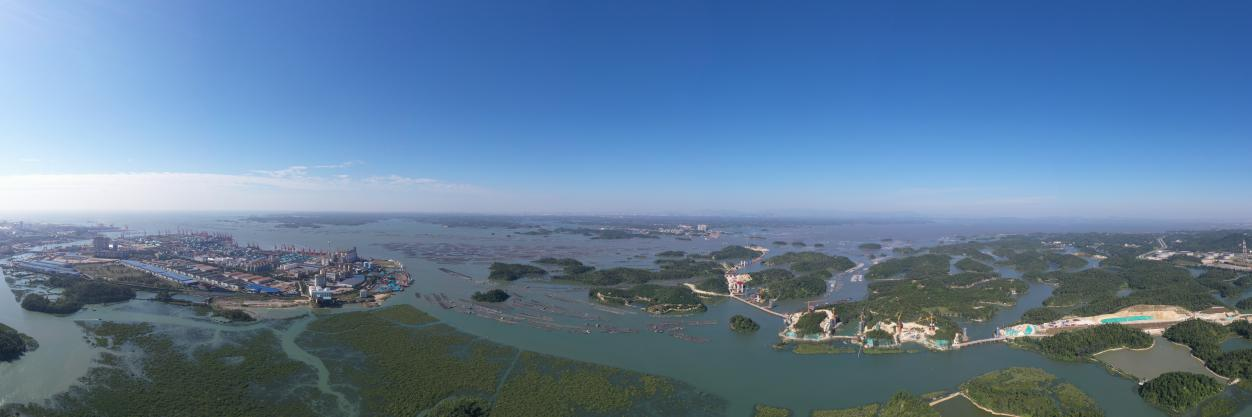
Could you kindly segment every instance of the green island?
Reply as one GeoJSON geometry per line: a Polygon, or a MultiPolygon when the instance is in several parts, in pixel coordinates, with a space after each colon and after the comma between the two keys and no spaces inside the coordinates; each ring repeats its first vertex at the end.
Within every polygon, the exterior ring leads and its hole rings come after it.
{"type": "Polygon", "coordinates": [[[544,269],[530,265],[520,264],[514,264],[498,262],[494,262],[489,267],[490,273],[488,279],[504,281],[513,281],[524,278],[542,276],[548,273],[544,269]]]}
{"type": "Polygon", "coordinates": [[[652,281],[661,281],[687,279],[694,279],[701,280],[714,278],[721,279],[725,269],[719,262],[697,259],[696,255],[692,254],[687,258],[662,258],[655,261],[658,266],[658,270],[626,267],[618,267],[606,269],[597,269],[572,259],[565,259],[559,260],[564,271],[564,275],[554,277],[555,280],[569,281],[592,285],[606,286],[627,283],[640,284],[652,281]]]}
{"type": "Polygon", "coordinates": [[[915,248],[911,247],[903,246],[905,247],[895,247],[892,249],[892,253],[897,255],[904,256],[910,256],[915,254],[919,252],[919,250],[915,248]]]}
{"type": "Polygon", "coordinates": [[[988,243],[974,242],[960,243],[948,244],[932,247],[926,250],[932,254],[941,254],[955,257],[960,256],[973,259],[983,263],[994,263],[996,258],[982,251],[990,247],[988,243]]]}
{"type": "Polygon", "coordinates": [[[1056,286],[1051,296],[1043,302],[1044,308],[1054,311],[1032,310],[1024,320],[1036,324],[1044,319],[1068,315],[1089,316],[1112,313],[1133,305],[1162,305],[1177,306],[1193,311],[1199,311],[1224,304],[1213,296],[1213,290],[1199,283],[1187,270],[1165,262],[1132,259],[1120,262],[1120,266],[1094,268],[1075,272],[1056,271],[1026,274],[1026,278],[1056,286]],[[1122,291],[1129,291],[1125,294],[1118,294],[1122,291]]]}
{"type": "Polygon", "coordinates": [[[546,257],[533,262],[537,264],[562,267],[562,272],[566,275],[574,275],[588,272],[596,268],[582,264],[582,262],[572,258],[559,258],[546,257]]]}
{"type": "Polygon", "coordinates": [[[790,417],[792,414],[791,410],[784,408],[775,407],[759,404],[754,407],[753,417],[790,417]]]}
{"type": "MultiPolygon", "coordinates": [[[[869,294],[865,300],[837,303],[820,307],[833,309],[842,321],[861,319],[866,329],[881,327],[893,329],[898,322],[915,323],[931,329],[925,337],[940,345],[948,344],[960,330],[956,320],[989,320],[999,309],[1012,305],[1019,295],[1026,292],[1028,284],[1019,280],[1005,279],[994,273],[983,274],[967,272],[949,275],[947,255],[923,255],[915,258],[928,258],[942,264],[942,272],[927,267],[932,261],[907,261],[899,278],[869,282],[869,294]]],[[[887,264],[892,261],[886,261],[878,265],[887,264]]]]}
{"type": "Polygon", "coordinates": [[[53,286],[65,289],[54,302],[42,294],[30,294],[23,298],[21,305],[25,310],[54,314],[70,314],[78,311],[86,304],[99,304],[126,301],[135,297],[135,292],[129,288],[97,281],[79,279],[54,277],[48,281],[53,286]]]}
{"type": "Polygon", "coordinates": [[[474,301],[492,303],[498,303],[506,301],[510,298],[510,295],[506,292],[500,289],[492,289],[485,292],[474,292],[471,297],[474,301]]]}
{"type": "Polygon", "coordinates": [[[1013,346],[1035,351],[1051,359],[1066,361],[1079,361],[1090,360],[1092,355],[1106,350],[1118,348],[1145,349],[1152,346],[1153,342],[1151,336],[1137,329],[1118,324],[1104,324],[1102,325],[1063,332],[1053,336],[1038,338],[1020,338],[1014,339],[1009,343],[1013,346]]]}
{"type": "Polygon", "coordinates": [[[841,272],[853,268],[856,264],[848,258],[843,256],[833,256],[818,252],[790,252],[784,254],[768,258],[763,261],[764,265],[771,266],[781,266],[785,265],[792,271],[799,273],[809,273],[822,271],[833,272],[841,272]]]}
{"type": "Polygon", "coordinates": [[[463,333],[410,306],[399,305],[382,309],[330,315],[314,321],[297,340],[298,344],[323,360],[331,372],[331,382],[339,387],[358,387],[347,394],[352,399],[359,399],[362,416],[417,415],[449,398],[471,396],[491,400],[489,415],[493,417],[530,416],[570,417],[580,415],[672,415],[713,416],[725,414],[725,401],[675,380],[524,351],[463,333]]]}
{"type": "Polygon", "coordinates": [[[1223,392],[1226,385],[1209,376],[1183,372],[1168,372],[1144,383],[1138,387],[1138,393],[1147,403],[1162,409],[1173,415],[1178,415],[1194,408],[1206,400],[1223,392]]]}
{"type": "Polygon", "coordinates": [[[760,329],[760,325],[750,318],[745,316],[736,314],[730,318],[729,323],[730,329],[736,332],[754,332],[760,329]]]}
{"type": "Polygon", "coordinates": [[[1087,265],[1087,260],[1071,254],[1064,254],[1043,250],[1029,250],[1019,251],[1011,249],[1003,249],[993,252],[1008,259],[999,262],[1003,265],[1010,266],[1023,273],[1037,273],[1046,271],[1050,268],[1071,269],[1081,268],[1087,265]]]}
{"type": "Polygon", "coordinates": [[[912,278],[926,278],[947,275],[950,269],[951,256],[939,254],[927,254],[902,258],[889,259],[871,266],[864,278],[870,280],[881,280],[893,278],[903,275],[907,275],[912,278]]]}
{"type": "Polygon", "coordinates": [[[1073,385],[1062,381],[1042,369],[1015,367],[991,372],[972,379],[961,385],[961,392],[975,404],[997,412],[1021,416],[1044,417],[1058,416],[1089,417],[1103,416],[1103,412],[1090,397],[1073,385]]]}
{"type": "Polygon", "coordinates": [[[628,289],[614,288],[594,288],[589,291],[589,296],[603,303],[642,307],[648,312],[654,314],[675,314],[699,312],[704,312],[707,308],[696,294],[689,288],[685,286],[663,286],[651,284],[643,284],[628,289]]]}
{"type": "Polygon", "coordinates": [[[863,243],[858,245],[858,249],[869,251],[881,250],[884,247],[879,243],[875,243],[871,242],[869,243],[863,243]]]}
{"type": "Polygon", "coordinates": [[[929,406],[928,402],[918,396],[905,392],[897,392],[886,403],[873,403],[858,407],[841,409],[813,410],[810,417],[940,417],[939,413],[929,406]]]}
{"type": "Polygon", "coordinates": [[[827,284],[826,279],[830,278],[831,274],[823,271],[807,274],[798,278],[780,280],[767,283],[762,288],[763,295],[767,298],[778,300],[783,300],[807,298],[818,296],[824,294],[827,289],[827,284]]]}
{"type": "Polygon", "coordinates": [[[0,322],[0,362],[10,362],[18,359],[27,352],[35,350],[38,346],[37,341],[28,335],[19,332],[15,329],[0,322]]]}
{"type": "Polygon", "coordinates": [[[827,279],[831,278],[834,272],[846,270],[856,266],[851,260],[842,256],[832,256],[817,252],[792,252],[765,259],[763,264],[774,267],[751,273],[752,280],[750,284],[761,288],[764,297],[777,300],[808,298],[824,294],[827,290],[827,279]],[[796,273],[804,274],[797,277],[796,273]]]}
{"type": "Polygon", "coordinates": [[[975,260],[971,258],[963,258],[954,264],[959,270],[970,272],[981,272],[985,273],[994,271],[994,267],[975,260]]]}
{"type": "Polygon", "coordinates": [[[753,259],[764,254],[765,252],[756,250],[741,246],[735,245],[730,245],[709,254],[710,257],[715,260],[738,259],[753,259]]]}
{"type": "Polygon", "coordinates": [[[675,250],[666,251],[660,252],[655,255],[658,257],[684,257],[688,254],[685,251],[675,250]]]}
{"type": "Polygon", "coordinates": [[[252,322],[257,320],[250,314],[244,310],[215,307],[212,310],[213,316],[221,318],[229,322],[252,322]]]}

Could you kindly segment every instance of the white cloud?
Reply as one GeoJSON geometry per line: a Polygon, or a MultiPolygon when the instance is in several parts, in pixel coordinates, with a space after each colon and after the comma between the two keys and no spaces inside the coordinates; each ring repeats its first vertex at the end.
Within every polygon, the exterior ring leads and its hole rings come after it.
{"type": "Polygon", "coordinates": [[[363,164],[363,161],[355,160],[350,161],[346,161],[341,163],[336,164],[316,165],[313,167],[320,169],[338,169],[351,168],[351,167],[363,164]]]}

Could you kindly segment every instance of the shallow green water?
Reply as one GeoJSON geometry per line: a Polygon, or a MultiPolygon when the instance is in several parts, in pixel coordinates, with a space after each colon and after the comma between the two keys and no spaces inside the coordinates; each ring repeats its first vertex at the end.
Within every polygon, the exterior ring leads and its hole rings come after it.
{"type": "Polygon", "coordinates": [[[1162,337],[1154,337],[1154,343],[1151,348],[1144,350],[1136,350],[1124,349],[1100,353],[1096,358],[1141,380],[1148,380],[1167,372],[1180,371],[1208,375],[1224,380],[1206,369],[1200,360],[1191,355],[1190,349],[1185,346],[1170,342],[1162,337]]]}

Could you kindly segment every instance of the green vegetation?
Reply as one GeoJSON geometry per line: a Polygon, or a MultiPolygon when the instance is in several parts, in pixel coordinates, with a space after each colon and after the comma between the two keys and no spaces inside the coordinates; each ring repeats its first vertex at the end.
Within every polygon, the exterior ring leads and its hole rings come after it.
{"type": "Polygon", "coordinates": [[[710,253],[711,258],[715,260],[736,259],[752,259],[760,256],[764,253],[741,246],[735,245],[731,245],[710,253]]]}
{"type": "Polygon", "coordinates": [[[589,272],[595,269],[594,267],[586,266],[580,261],[570,258],[555,258],[547,257],[534,261],[535,264],[558,266],[562,267],[564,274],[569,275],[581,274],[582,273],[589,272]]]}
{"type": "Polygon", "coordinates": [[[822,334],[823,332],[820,325],[827,317],[826,313],[819,311],[804,314],[800,317],[793,326],[796,332],[800,336],[805,336],[818,334],[822,334]]]}
{"type": "Polygon", "coordinates": [[[656,256],[661,257],[682,257],[686,256],[686,252],[674,250],[664,251],[656,254],[656,256]]]}
{"type": "Polygon", "coordinates": [[[757,404],[754,409],[754,417],[790,417],[792,413],[789,409],[757,404]]]}
{"type": "Polygon", "coordinates": [[[868,280],[878,280],[898,277],[903,275],[909,278],[929,278],[946,276],[950,269],[950,257],[946,255],[934,254],[927,254],[918,256],[890,259],[871,266],[865,276],[868,280]]]}
{"type": "Polygon", "coordinates": [[[857,247],[862,250],[869,251],[881,250],[883,246],[878,243],[869,243],[862,243],[857,247]]]}
{"type": "Polygon", "coordinates": [[[856,353],[857,349],[851,346],[845,345],[837,345],[830,343],[818,343],[807,342],[803,343],[797,343],[792,353],[804,355],[817,354],[833,354],[856,353]]]}
{"type": "Polygon", "coordinates": [[[1072,384],[1062,382],[1054,376],[1040,369],[1034,368],[1010,368],[981,375],[962,384],[961,389],[971,400],[978,404],[998,412],[1033,417],[1092,417],[1103,416],[1103,413],[1093,400],[1072,384]]]}
{"type": "Polygon", "coordinates": [[[814,297],[825,293],[827,289],[826,280],[833,276],[832,271],[843,271],[856,265],[849,259],[842,256],[832,256],[816,252],[791,252],[785,254],[769,258],[764,261],[764,265],[777,266],[786,265],[788,269],[773,268],[751,273],[753,278],[752,285],[760,286],[767,297],[777,299],[793,299],[814,297]],[[797,278],[793,271],[806,274],[797,278]]]}
{"type": "Polygon", "coordinates": [[[897,255],[904,256],[910,256],[915,254],[919,252],[919,250],[915,248],[909,247],[895,247],[892,249],[892,253],[897,255]]]}
{"type": "Polygon", "coordinates": [[[81,304],[75,303],[63,297],[56,301],[52,301],[40,294],[28,294],[22,300],[21,307],[26,310],[51,314],[72,314],[82,308],[81,304]]]}
{"type": "Polygon", "coordinates": [[[342,387],[353,387],[350,400],[361,406],[360,414],[366,416],[427,414],[460,403],[459,398],[495,398],[489,410],[479,401],[477,408],[488,411],[491,417],[569,417],[581,415],[671,415],[716,416],[725,414],[725,401],[670,379],[522,351],[463,333],[440,323],[414,328],[397,321],[392,317],[410,317],[410,321],[435,323],[433,318],[407,304],[382,309],[336,314],[319,318],[297,340],[297,344],[322,359],[331,373],[331,384],[342,387]]]}
{"type": "Polygon", "coordinates": [[[1235,297],[1240,295],[1245,291],[1252,287],[1252,279],[1242,279],[1234,271],[1222,269],[1210,269],[1195,279],[1202,285],[1218,292],[1221,297],[1226,298],[1235,297]]]}
{"type": "Polygon", "coordinates": [[[963,258],[956,262],[955,266],[962,271],[977,272],[985,273],[994,271],[993,267],[977,261],[971,258],[963,258]]]}
{"type": "Polygon", "coordinates": [[[765,285],[762,290],[766,297],[781,300],[807,298],[818,296],[824,294],[827,289],[826,277],[828,279],[830,273],[814,273],[797,278],[771,282],[765,285]]]}
{"type": "Polygon", "coordinates": [[[22,307],[27,310],[55,314],[70,314],[78,311],[83,305],[108,303],[126,301],[135,297],[134,291],[126,287],[108,284],[103,282],[71,278],[51,277],[48,284],[65,289],[55,302],[40,294],[29,294],[22,301],[22,307]]]}
{"type": "Polygon", "coordinates": [[[1252,378],[1252,349],[1242,349],[1221,354],[1210,361],[1206,361],[1206,366],[1211,370],[1220,375],[1232,378],[1236,378],[1245,379],[1252,378]]]}
{"type": "Polygon", "coordinates": [[[1041,282],[1056,284],[1057,286],[1050,297],[1044,301],[1044,306],[1055,306],[1066,307],[1084,304],[1097,300],[1115,298],[1117,291],[1125,287],[1125,280],[1119,274],[1103,269],[1089,269],[1077,272],[1066,272],[1056,271],[1041,275],[1035,274],[1029,276],[1041,282]]]}
{"type": "Polygon", "coordinates": [[[1087,265],[1087,261],[1081,257],[1044,250],[1030,250],[1020,251],[1002,248],[996,254],[1008,258],[1000,263],[1009,266],[1023,273],[1041,273],[1051,268],[1066,269],[1074,269],[1081,268],[1087,265]]]}
{"type": "Polygon", "coordinates": [[[779,268],[772,268],[750,273],[753,285],[762,285],[795,278],[795,274],[788,270],[779,268]]]}
{"type": "Polygon", "coordinates": [[[491,264],[489,279],[493,280],[514,281],[526,277],[541,276],[547,274],[544,269],[530,265],[495,262],[491,264]]]}
{"type": "Polygon", "coordinates": [[[939,332],[945,339],[959,329],[951,319],[985,320],[991,318],[998,309],[1015,301],[1018,294],[1024,293],[1028,288],[1027,284],[1018,280],[1002,279],[995,275],[969,275],[965,273],[956,275],[938,275],[923,279],[892,280],[873,282],[869,285],[870,293],[866,300],[835,305],[840,317],[855,317],[865,313],[870,324],[878,317],[894,321],[898,316],[906,321],[935,324],[943,328],[939,332]]]}
{"type": "Polygon", "coordinates": [[[492,303],[498,303],[506,301],[510,298],[510,295],[506,292],[500,289],[492,289],[485,292],[474,292],[471,297],[474,301],[492,303]]]}
{"type": "Polygon", "coordinates": [[[730,325],[730,329],[736,332],[754,332],[760,329],[760,325],[750,318],[745,316],[736,314],[730,318],[729,325],[730,325]]]}
{"type": "Polygon", "coordinates": [[[1221,343],[1233,333],[1246,336],[1252,332],[1252,324],[1238,322],[1228,327],[1196,319],[1192,319],[1176,324],[1165,331],[1164,336],[1169,340],[1188,346],[1192,354],[1203,361],[1208,368],[1219,375],[1231,378],[1247,379],[1252,377],[1252,349],[1244,349],[1227,352],[1222,352],[1221,343]]]}
{"type": "Polygon", "coordinates": [[[725,405],[723,400],[694,390],[682,383],[662,377],[640,374],[610,367],[584,363],[523,351],[517,358],[513,371],[508,375],[496,398],[496,402],[491,412],[491,417],[571,417],[585,415],[624,416],[666,416],[673,415],[696,416],[716,416],[725,414],[725,405]]]}
{"type": "Polygon", "coordinates": [[[256,320],[253,316],[245,311],[237,309],[215,308],[213,310],[213,315],[227,320],[231,322],[251,322],[256,320]]]}
{"type": "Polygon", "coordinates": [[[27,352],[37,348],[38,344],[34,339],[0,322],[0,362],[8,362],[16,360],[27,352]]]}
{"type": "Polygon", "coordinates": [[[864,334],[864,340],[871,341],[870,343],[875,346],[886,345],[890,345],[895,343],[895,339],[891,334],[881,329],[876,328],[864,334]]]}
{"type": "Polygon", "coordinates": [[[1077,272],[1066,272],[1032,273],[1027,276],[1042,282],[1058,284],[1050,298],[1044,301],[1045,306],[1065,308],[1071,314],[1087,316],[1111,313],[1133,305],[1172,305],[1196,311],[1223,304],[1212,296],[1210,288],[1200,284],[1186,270],[1164,262],[1152,261],[1128,260],[1122,262],[1120,267],[1090,269],[1077,272]],[[1130,293],[1120,297],[1116,294],[1122,289],[1131,289],[1130,293]]]}
{"type": "Polygon", "coordinates": [[[695,284],[696,288],[700,290],[721,294],[729,294],[729,288],[725,279],[714,277],[702,280],[695,284]]]}
{"type": "Polygon", "coordinates": [[[1197,319],[1190,319],[1174,325],[1167,329],[1163,335],[1168,340],[1188,346],[1192,354],[1206,363],[1211,361],[1222,355],[1221,344],[1230,334],[1229,330],[1222,325],[1197,319]]]}
{"type": "Polygon", "coordinates": [[[1019,338],[1012,341],[1012,345],[1037,351],[1047,357],[1058,360],[1071,361],[1077,361],[1089,359],[1093,354],[1109,349],[1120,348],[1142,349],[1150,347],[1153,342],[1152,338],[1145,333],[1136,329],[1118,324],[1104,324],[1098,326],[1063,332],[1053,336],[1041,338],[1019,338]]]}
{"type": "Polygon", "coordinates": [[[623,283],[643,284],[650,281],[721,278],[724,272],[723,268],[718,262],[689,258],[666,258],[655,260],[660,270],[652,270],[637,268],[620,267],[600,270],[584,265],[580,262],[570,259],[560,260],[566,271],[566,275],[555,277],[555,279],[565,280],[594,285],[615,285],[623,283]]]}
{"type": "Polygon", "coordinates": [[[1232,399],[1225,396],[1220,396],[1202,403],[1197,412],[1197,417],[1228,417],[1233,415],[1238,411],[1239,403],[1232,399]]]}
{"type": "Polygon", "coordinates": [[[445,399],[426,412],[425,417],[489,417],[490,402],[474,397],[457,397],[455,398],[445,399]]]}
{"type": "Polygon", "coordinates": [[[791,252],[765,259],[764,264],[770,266],[787,265],[789,270],[799,273],[810,273],[822,271],[833,272],[841,272],[854,267],[855,263],[846,257],[829,255],[818,252],[791,252]]]}
{"type": "Polygon", "coordinates": [[[689,287],[683,286],[662,286],[650,284],[642,284],[629,289],[609,288],[594,288],[589,291],[589,296],[602,302],[614,304],[643,306],[649,313],[657,314],[700,312],[705,311],[706,307],[689,287]]]}
{"type": "Polygon", "coordinates": [[[871,404],[856,408],[829,410],[815,410],[811,413],[811,417],[940,417],[940,414],[929,406],[928,402],[912,394],[905,392],[898,392],[892,396],[888,402],[881,404],[871,404]]]}
{"type": "Polygon", "coordinates": [[[1065,315],[1063,312],[1057,309],[1045,307],[1038,307],[1025,311],[1019,320],[1022,323],[1041,324],[1062,319],[1065,315]]]}
{"type": "Polygon", "coordinates": [[[1213,378],[1205,375],[1183,372],[1167,372],[1139,386],[1138,393],[1145,401],[1152,405],[1163,409],[1173,414],[1180,414],[1195,407],[1205,400],[1221,393],[1224,389],[1225,385],[1213,378]]]}
{"type": "Polygon", "coordinates": [[[1252,310],[1252,296],[1241,300],[1237,302],[1235,306],[1239,309],[1243,311],[1247,311],[1252,310]]]}
{"type": "Polygon", "coordinates": [[[961,256],[973,259],[983,263],[990,263],[995,262],[995,258],[983,252],[983,249],[988,248],[988,244],[977,242],[968,242],[964,243],[949,244],[933,247],[928,249],[928,253],[952,256],[961,256]]]}
{"type": "Polygon", "coordinates": [[[246,332],[219,346],[190,348],[178,345],[173,337],[159,332],[150,324],[123,324],[104,322],[87,327],[95,337],[106,342],[109,349],[81,381],[82,387],[54,396],[50,404],[35,403],[9,406],[0,410],[0,414],[17,414],[37,417],[68,416],[223,416],[227,415],[318,416],[317,407],[333,406],[322,402],[316,390],[300,382],[317,379],[312,368],[288,358],[283,352],[278,338],[268,330],[246,332]]]}

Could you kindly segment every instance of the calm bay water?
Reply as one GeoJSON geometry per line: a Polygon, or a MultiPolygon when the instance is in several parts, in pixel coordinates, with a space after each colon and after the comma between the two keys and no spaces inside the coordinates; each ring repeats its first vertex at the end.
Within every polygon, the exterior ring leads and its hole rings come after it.
{"type": "MultiPolygon", "coordinates": [[[[649,331],[647,325],[676,319],[631,312],[613,315],[586,302],[585,287],[565,287],[532,280],[500,284],[485,281],[489,261],[530,261],[540,256],[573,257],[595,266],[652,265],[652,254],[666,250],[706,252],[731,244],[760,244],[777,252],[795,249],[770,245],[775,240],[825,243],[824,252],[849,256],[859,263],[869,260],[856,244],[888,238],[928,247],[944,236],[1045,231],[1056,230],[1045,225],[1007,224],[988,226],[955,223],[739,228],[721,239],[684,241],[672,239],[593,240],[576,235],[524,236],[514,230],[495,228],[451,228],[406,220],[389,220],[358,226],[330,226],[314,229],[284,229],[268,224],[234,221],[239,217],[182,215],[178,216],[130,216],[52,219],[48,220],[80,223],[88,220],[129,225],[131,231],[200,230],[232,233],[240,243],[255,243],[265,247],[284,243],[316,248],[357,246],[364,256],[402,260],[415,279],[413,287],[387,302],[411,304],[470,334],[529,350],[676,378],[729,399],[732,415],[748,415],[755,402],[788,407],[803,417],[810,409],[850,407],[887,399],[899,389],[920,393],[955,389],[961,382],[988,371],[1014,366],[1040,367],[1072,383],[1096,399],[1109,416],[1165,416],[1138,399],[1133,381],[1110,374],[1097,364],[1061,363],[1002,345],[983,345],[959,351],[890,355],[798,355],[771,348],[782,325],[779,319],[737,302],[711,302],[708,312],[681,320],[717,320],[717,325],[688,327],[687,334],[708,339],[708,343],[693,343],[649,331]],[[530,299],[598,317],[602,324],[639,329],[638,334],[574,333],[507,324],[441,308],[412,295],[442,293],[453,299],[466,298],[474,291],[498,286],[530,299]],[[733,334],[724,327],[733,314],[748,315],[763,326],[760,332],[749,335],[733,334]],[[387,242],[412,244],[419,257],[385,248],[387,242]],[[444,251],[441,262],[419,256],[431,251],[444,251]],[[468,280],[439,270],[443,267],[478,278],[468,280]]],[[[75,320],[143,321],[182,325],[224,332],[270,326],[286,341],[293,340],[313,317],[299,317],[294,323],[223,326],[161,304],[141,300],[90,308],[66,318],[24,311],[15,303],[7,283],[0,282],[0,321],[37,338],[42,347],[14,363],[0,364],[0,402],[38,401],[71,387],[90,365],[97,351],[85,342],[75,320]]],[[[971,337],[987,337],[997,327],[1014,322],[1024,310],[1037,306],[1052,292],[1049,286],[1033,284],[1017,305],[1003,311],[987,322],[967,325],[971,337]]],[[[321,361],[290,343],[282,344],[289,355],[319,370],[318,388],[328,395],[338,395],[327,383],[321,361]]],[[[827,299],[862,298],[867,284],[851,282],[845,274],[835,277],[837,290],[827,299]]],[[[274,312],[283,316],[304,316],[307,310],[274,312]]],[[[802,301],[781,305],[783,311],[802,308],[802,301]]],[[[342,410],[350,415],[356,408],[344,403],[342,410]]],[[[1001,270],[1006,276],[1018,276],[1013,270],[1001,270]]]]}

